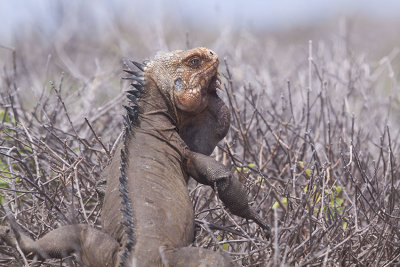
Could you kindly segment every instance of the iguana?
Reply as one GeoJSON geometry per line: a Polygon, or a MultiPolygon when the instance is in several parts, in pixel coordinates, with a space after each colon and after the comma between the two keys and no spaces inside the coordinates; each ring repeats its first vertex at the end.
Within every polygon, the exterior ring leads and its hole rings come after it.
{"type": "Polygon", "coordinates": [[[125,71],[131,75],[128,79],[133,80],[132,89],[126,93],[130,104],[125,107],[128,113],[124,117],[124,135],[116,153],[103,175],[106,179],[106,188],[101,217],[102,229],[98,230],[83,224],[65,226],[55,229],[37,241],[33,241],[17,229],[12,232],[4,226],[0,229],[1,235],[10,245],[18,239],[21,249],[26,253],[31,252],[43,258],[64,256],[74,252],[80,256],[82,263],[86,266],[233,266],[231,259],[223,254],[202,248],[188,247],[194,241],[194,212],[187,190],[187,183],[189,175],[202,184],[209,185],[217,190],[219,197],[233,214],[255,221],[264,231],[268,239],[270,232],[269,226],[248,204],[246,191],[242,185],[232,174],[229,169],[209,156],[217,144],[227,133],[230,122],[229,110],[216,93],[220,85],[218,70],[219,60],[215,52],[205,48],[196,48],[186,51],[180,50],[156,55],[153,60],[142,63],[135,62],[125,71]]]}

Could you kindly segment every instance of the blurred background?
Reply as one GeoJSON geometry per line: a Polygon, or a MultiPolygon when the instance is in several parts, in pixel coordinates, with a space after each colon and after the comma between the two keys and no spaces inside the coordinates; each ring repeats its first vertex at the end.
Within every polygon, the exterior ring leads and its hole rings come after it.
{"type": "MultiPolygon", "coordinates": [[[[378,1],[374,0],[332,1],[323,0],[243,1],[216,0],[172,1],[137,1],[121,0],[111,1],[101,0],[77,1],[19,0],[13,1],[1,0],[0,5],[0,45],[13,47],[19,40],[29,37],[40,38],[43,44],[52,45],[56,42],[71,42],[70,46],[77,45],[84,40],[93,40],[86,50],[95,51],[106,42],[110,45],[115,45],[112,50],[119,49],[126,57],[131,53],[141,51],[145,57],[159,50],[170,50],[184,47],[187,43],[191,46],[208,45],[222,52],[228,39],[234,47],[245,40],[250,47],[256,42],[273,38],[279,40],[279,45],[290,43],[304,43],[305,40],[312,39],[316,41],[338,35],[351,35],[351,41],[360,46],[373,56],[389,53],[388,47],[399,41],[400,9],[400,2],[395,0],[378,1]],[[122,31],[127,35],[118,35],[122,31]]],[[[42,44],[38,42],[36,49],[42,44]]],[[[36,48],[31,46],[32,51],[36,48]]]]}
{"type": "MultiPolygon", "coordinates": [[[[372,0],[336,1],[319,0],[247,1],[212,0],[176,1],[140,1],[118,0],[114,1],[98,0],[78,1],[18,0],[12,1],[0,0],[0,67],[3,68],[12,61],[12,50],[16,53],[15,63],[19,62],[28,73],[19,84],[36,95],[40,94],[42,88],[51,77],[58,76],[62,73],[69,73],[68,78],[74,88],[92,84],[91,89],[99,87],[107,90],[86,91],[87,99],[102,103],[120,91],[119,80],[115,78],[121,68],[123,59],[143,60],[152,56],[159,51],[205,46],[215,50],[221,59],[233,60],[233,69],[238,79],[254,79],[247,74],[253,70],[261,74],[267,67],[274,77],[281,70],[280,82],[285,82],[297,69],[287,68],[295,62],[306,62],[308,51],[308,41],[313,40],[314,47],[327,46],[334,46],[345,49],[346,56],[353,52],[364,57],[366,61],[378,63],[383,57],[389,57],[391,66],[395,69],[399,66],[398,47],[400,40],[400,2],[395,0],[376,1],[372,0]],[[96,78],[101,77],[101,82],[91,83],[96,78]],[[234,68],[241,65],[237,72],[234,68]],[[276,70],[271,69],[271,64],[276,70]]],[[[388,75],[400,75],[397,71],[386,70],[388,75]]],[[[261,75],[264,84],[266,75],[261,75]]]]}
{"type": "Polygon", "coordinates": [[[0,38],[2,45],[12,45],[17,39],[29,34],[41,36],[51,42],[63,35],[72,34],[84,38],[103,40],[125,26],[132,31],[143,31],[148,33],[149,40],[139,40],[129,45],[135,47],[142,45],[149,45],[155,49],[172,49],[181,45],[172,41],[171,35],[178,39],[184,39],[185,33],[191,33],[194,45],[200,45],[205,42],[234,33],[244,38],[240,33],[246,32],[256,38],[261,37],[267,33],[274,34],[289,32],[297,32],[296,38],[305,39],[313,37],[307,30],[321,30],[328,34],[332,32],[332,27],[339,27],[340,18],[347,18],[353,21],[355,30],[375,46],[399,37],[400,3],[395,0],[355,0],[351,1],[303,0],[263,1],[256,0],[246,1],[212,0],[176,1],[137,1],[121,0],[111,1],[101,0],[77,1],[19,0],[13,1],[1,0],[0,5],[0,38]],[[208,39],[204,40],[202,34],[210,35],[208,39]]]}

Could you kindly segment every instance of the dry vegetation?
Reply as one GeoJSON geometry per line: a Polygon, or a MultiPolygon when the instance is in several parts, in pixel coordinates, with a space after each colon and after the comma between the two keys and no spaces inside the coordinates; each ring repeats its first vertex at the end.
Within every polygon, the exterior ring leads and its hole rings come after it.
{"type": "MultiPolygon", "coordinates": [[[[226,250],[240,266],[305,265],[340,266],[390,266],[400,263],[399,127],[399,86],[397,82],[399,71],[392,65],[400,59],[396,48],[379,62],[368,62],[364,53],[351,46],[348,36],[331,35],[323,41],[293,45],[283,44],[267,35],[257,38],[246,32],[224,33],[219,37],[197,35],[195,41],[181,29],[171,36],[167,27],[159,39],[166,38],[162,46],[144,31],[136,31],[120,25],[113,25],[113,30],[101,36],[99,29],[89,36],[83,37],[85,33],[74,33],[74,28],[61,28],[62,35],[55,37],[31,33],[17,39],[13,48],[0,47],[1,68],[0,101],[0,202],[11,209],[20,224],[34,239],[61,225],[82,222],[98,226],[101,207],[94,185],[113,153],[115,143],[121,131],[125,83],[121,82],[122,58],[127,57],[142,60],[165,46],[172,49],[203,45],[214,49],[221,57],[221,72],[226,93],[221,94],[232,111],[231,131],[214,153],[217,159],[231,165],[234,172],[247,186],[254,205],[273,227],[273,238],[267,242],[257,226],[232,215],[224,209],[211,189],[191,181],[188,189],[196,210],[197,236],[194,245],[217,250],[226,250]],[[207,41],[200,43],[202,36],[207,41]]],[[[22,257],[8,246],[0,246],[0,265],[5,266],[23,265],[22,257]]],[[[46,261],[45,266],[60,266],[59,261],[46,261]]]]}

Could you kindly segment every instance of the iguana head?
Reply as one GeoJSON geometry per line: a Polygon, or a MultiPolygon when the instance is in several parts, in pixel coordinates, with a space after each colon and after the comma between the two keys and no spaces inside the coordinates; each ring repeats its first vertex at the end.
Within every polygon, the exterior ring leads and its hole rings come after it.
{"type": "Polygon", "coordinates": [[[181,137],[192,151],[210,155],[217,144],[226,134],[229,128],[230,120],[230,113],[228,108],[218,96],[215,90],[221,86],[218,71],[219,60],[217,54],[209,49],[200,47],[189,50],[178,50],[166,53],[159,53],[152,60],[142,63],[131,61],[138,69],[129,68],[125,71],[133,76],[124,78],[133,81],[132,85],[135,89],[128,91],[128,96],[131,105],[127,108],[126,124],[129,125],[137,119],[138,102],[135,100],[143,93],[144,103],[149,109],[142,108],[143,114],[150,114],[161,110],[166,107],[171,119],[176,126],[181,137]]]}
{"type": "Polygon", "coordinates": [[[200,47],[189,50],[178,50],[167,53],[160,53],[153,60],[148,62],[145,69],[145,80],[152,79],[157,85],[157,87],[166,92],[177,109],[181,111],[193,113],[199,113],[207,107],[208,103],[209,94],[216,91],[216,88],[219,87],[218,68],[219,61],[216,53],[209,49],[200,47]]]}

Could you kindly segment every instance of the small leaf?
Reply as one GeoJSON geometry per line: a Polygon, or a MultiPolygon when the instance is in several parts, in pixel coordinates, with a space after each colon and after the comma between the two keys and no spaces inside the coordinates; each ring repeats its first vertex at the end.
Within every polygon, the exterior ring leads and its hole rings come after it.
{"type": "MultiPolygon", "coordinates": [[[[277,201],[273,204],[272,209],[277,209],[275,208],[280,207],[280,205],[278,201],[277,201]]],[[[286,206],[287,204],[287,199],[285,196],[283,199],[282,197],[281,203],[286,206]]]]}
{"type": "Polygon", "coordinates": [[[346,230],[347,229],[347,225],[348,225],[347,221],[344,221],[343,224],[343,230],[346,230]]]}
{"type": "Polygon", "coordinates": [[[321,193],[320,195],[317,191],[316,196],[317,196],[316,203],[320,203],[319,202],[321,198],[321,193]]]}
{"type": "Polygon", "coordinates": [[[301,168],[304,169],[304,165],[303,161],[299,161],[298,163],[301,168]]]}
{"type": "Polygon", "coordinates": [[[0,180],[0,188],[9,188],[9,184],[6,182],[2,180],[0,180]]]}
{"type": "Polygon", "coordinates": [[[341,186],[336,186],[336,189],[335,187],[337,194],[337,195],[341,193],[343,189],[342,188],[341,186]]]}

